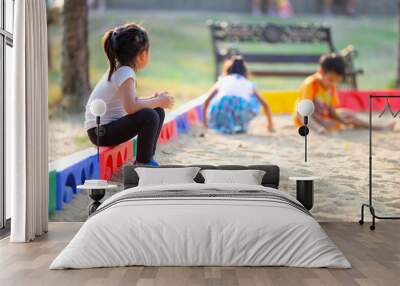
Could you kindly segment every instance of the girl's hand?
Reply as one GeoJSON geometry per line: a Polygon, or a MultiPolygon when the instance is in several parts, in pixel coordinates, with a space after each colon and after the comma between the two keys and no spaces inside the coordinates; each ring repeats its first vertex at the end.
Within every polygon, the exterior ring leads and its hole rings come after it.
{"type": "Polygon", "coordinates": [[[159,93],[156,93],[156,98],[158,101],[160,107],[163,108],[172,108],[174,104],[174,99],[171,95],[170,97],[167,92],[163,92],[159,93]]]}
{"type": "Polygon", "coordinates": [[[321,135],[324,135],[329,133],[329,130],[321,126],[317,128],[316,127],[316,132],[321,135]]]}
{"type": "Polygon", "coordinates": [[[323,123],[323,127],[324,125],[325,129],[330,130],[335,128],[336,124],[337,123],[333,120],[326,120],[323,123]]]}
{"type": "Polygon", "coordinates": [[[350,118],[343,118],[341,121],[341,123],[347,127],[350,125],[353,125],[353,120],[350,118]]]}

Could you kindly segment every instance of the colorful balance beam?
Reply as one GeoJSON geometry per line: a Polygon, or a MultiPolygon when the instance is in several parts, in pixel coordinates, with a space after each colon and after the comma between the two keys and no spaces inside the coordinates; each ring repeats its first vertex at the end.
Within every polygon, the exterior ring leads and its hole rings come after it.
{"type": "MultiPolygon", "coordinates": [[[[343,90],[338,92],[340,103],[340,107],[359,112],[364,112],[369,110],[369,95],[400,95],[400,90],[343,90]]],[[[290,114],[294,110],[296,101],[300,95],[298,90],[289,90],[287,91],[264,91],[260,93],[268,103],[273,114],[290,114]]],[[[373,103],[373,110],[382,110],[386,103],[386,99],[376,99],[373,103]]],[[[400,110],[400,102],[397,100],[389,100],[390,104],[395,110],[400,110]]]]}
{"type": "MultiPolygon", "coordinates": [[[[357,91],[351,90],[346,91],[340,91],[339,95],[341,107],[349,108],[354,111],[363,112],[369,111],[369,95],[380,95],[387,96],[400,95],[400,90],[361,90],[357,91]]],[[[386,99],[382,98],[375,98],[372,103],[373,103],[372,107],[373,111],[383,110],[387,101],[386,99]]],[[[400,100],[394,100],[388,99],[388,101],[394,110],[400,110],[400,100]]]]}
{"type": "Polygon", "coordinates": [[[73,154],[72,155],[52,163],[49,166],[49,211],[62,210],[63,204],[71,202],[73,198],[79,191],[76,186],[83,183],[87,179],[99,178],[99,167],[97,155],[95,155],[95,150],[90,148],[73,154]]]}
{"type": "Polygon", "coordinates": [[[49,212],[54,212],[56,209],[57,189],[56,180],[56,174],[57,174],[55,170],[51,170],[50,172],[49,170],[49,189],[48,208],[49,212]]]}
{"type": "Polygon", "coordinates": [[[175,118],[177,131],[178,134],[184,134],[188,132],[190,128],[191,127],[188,118],[189,120],[187,113],[182,113],[184,114],[181,114],[175,118]]]}
{"type": "MultiPolygon", "coordinates": [[[[198,108],[197,106],[187,111],[187,119],[190,127],[196,126],[200,122],[199,117],[198,111],[197,108],[198,108]]],[[[202,112],[202,109],[200,105],[200,112],[202,112]]]]}
{"type": "Polygon", "coordinates": [[[176,138],[181,134],[187,133],[192,127],[197,125],[202,122],[202,117],[203,104],[207,96],[204,95],[199,97],[184,104],[177,109],[167,114],[164,125],[161,130],[159,139],[157,143],[163,144],[168,142],[176,138]]]}
{"type": "Polygon", "coordinates": [[[177,127],[177,123],[175,119],[165,123],[164,124],[161,129],[160,134],[158,141],[160,144],[166,143],[171,140],[172,140],[178,136],[177,127]]]}
{"type": "Polygon", "coordinates": [[[133,161],[134,147],[133,140],[129,140],[121,144],[113,147],[100,147],[100,178],[106,180],[110,180],[114,174],[118,171],[123,164],[128,160],[133,161]]]}
{"type": "Polygon", "coordinates": [[[136,160],[137,150],[137,137],[136,137],[132,139],[133,143],[133,160],[136,160]]]}
{"type": "MultiPolygon", "coordinates": [[[[71,155],[49,164],[49,212],[59,211],[62,210],[64,204],[71,202],[75,194],[76,194],[80,191],[75,187],[80,184],[83,184],[86,179],[96,179],[100,178],[100,165],[96,151],[92,148],[90,148],[71,155]]],[[[136,137],[131,141],[127,142],[116,148],[107,148],[102,150],[103,152],[100,157],[106,160],[110,157],[115,161],[107,167],[107,160],[104,165],[107,168],[112,167],[111,175],[109,174],[105,175],[108,169],[103,169],[103,176],[105,179],[109,179],[107,176],[111,176],[119,169],[114,166],[119,166],[127,160],[134,160],[136,153],[136,137]]]]}
{"type": "Polygon", "coordinates": [[[265,99],[269,106],[273,114],[289,114],[293,112],[294,106],[296,101],[299,96],[299,91],[295,90],[285,90],[281,91],[279,90],[273,91],[263,91],[259,94],[265,99]]]}

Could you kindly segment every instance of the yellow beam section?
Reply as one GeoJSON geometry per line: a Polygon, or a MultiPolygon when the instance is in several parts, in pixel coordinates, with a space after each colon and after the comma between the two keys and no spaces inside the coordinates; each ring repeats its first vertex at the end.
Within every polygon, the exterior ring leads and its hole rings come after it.
{"type": "Polygon", "coordinates": [[[296,101],[299,96],[299,90],[273,90],[271,91],[261,91],[260,94],[268,103],[273,114],[290,114],[294,111],[296,101]]]}

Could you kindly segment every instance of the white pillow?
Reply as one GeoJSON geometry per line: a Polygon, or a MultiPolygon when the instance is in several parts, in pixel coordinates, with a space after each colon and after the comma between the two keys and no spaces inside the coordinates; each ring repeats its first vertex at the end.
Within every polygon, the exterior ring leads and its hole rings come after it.
{"type": "Polygon", "coordinates": [[[200,171],[205,180],[205,184],[214,183],[227,183],[242,184],[257,185],[261,185],[264,176],[266,172],[261,170],[221,170],[208,169],[200,171]]]}
{"type": "Polygon", "coordinates": [[[138,167],[134,169],[138,175],[139,179],[138,186],[155,185],[176,184],[195,183],[194,179],[198,173],[200,169],[199,167],[195,167],[161,168],[148,168],[138,167]]]}

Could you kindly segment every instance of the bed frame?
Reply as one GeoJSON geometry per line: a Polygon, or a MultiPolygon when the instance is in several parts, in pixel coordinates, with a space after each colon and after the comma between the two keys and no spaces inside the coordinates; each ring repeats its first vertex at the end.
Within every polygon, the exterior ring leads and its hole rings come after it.
{"type": "MultiPolygon", "coordinates": [[[[164,165],[159,167],[147,167],[150,168],[172,168],[191,167],[195,166],[201,168],[201,170],[207,169],[230,170],[244,170],[251,169],[262,170],[266,172],[262,180],[262,186],[278,189],[279,187],[280,174],[280,170],[278,166],[274,165],[251,165],[247,166],[239,165],[221,165],[217,166],[211,165],[164,165]]],[[[139,178],[134,169],[138,166],[129,165],[125,165],[123,169],[123,179],[124,189],[135,187],[138,185],[139,178]]],[[[198,173],[194,180],[198,183],[204,183],[204,179],[202,175],[198,173]]]]}

